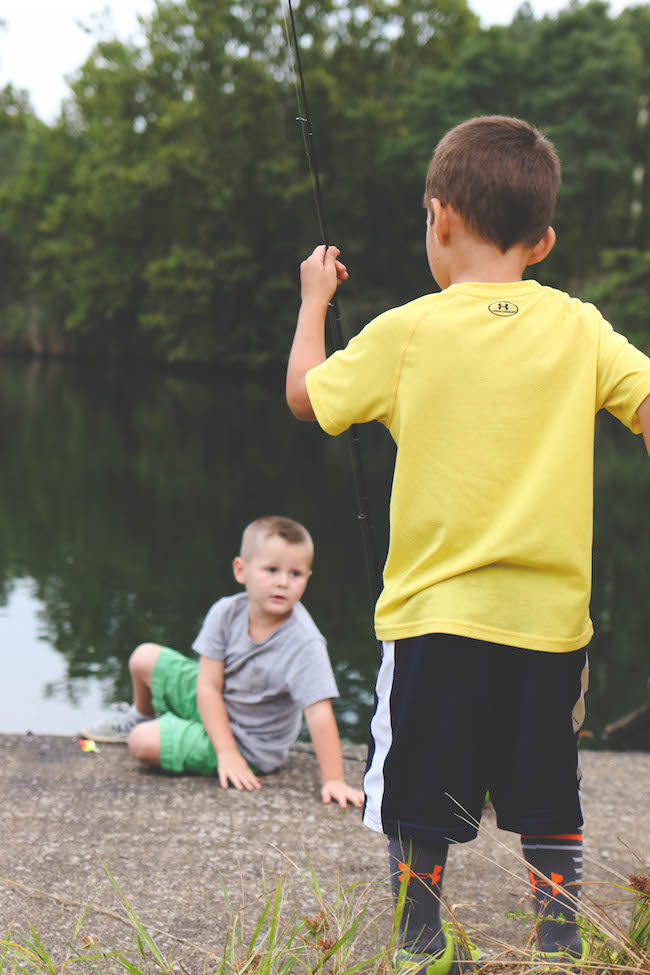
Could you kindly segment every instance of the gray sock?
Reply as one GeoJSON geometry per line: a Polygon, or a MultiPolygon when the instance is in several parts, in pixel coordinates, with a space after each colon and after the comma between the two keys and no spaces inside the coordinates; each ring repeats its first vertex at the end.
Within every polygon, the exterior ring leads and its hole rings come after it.
{"type": "Polygon", "coordinates": [[[572,899],[579,897],[583,858],[581,833],[521,837],[523,855],[528,863],[547,877],[550,882],[545,881],[531,870],[529,874],[533,896],[535,913],[540,919],[537,932],[541,949],[545,951],[565,951],[577,957],[581,956],[581,936],[576,920],[577,909],[572,899]]]}
{"type": "Polygon", "coordinates": [[[394,906],[396,905],[402,881],[407,884],[407,897],[400,924],[399,937],[400,946],[415,953],[438,954],[444,950],[446,941],[440,915],[440,903],[442,880],[448,852],[448,843],[437,846],[427,846],[414,840],[401,840],[395,836],[388,836],[388,859],[394,906]]]}

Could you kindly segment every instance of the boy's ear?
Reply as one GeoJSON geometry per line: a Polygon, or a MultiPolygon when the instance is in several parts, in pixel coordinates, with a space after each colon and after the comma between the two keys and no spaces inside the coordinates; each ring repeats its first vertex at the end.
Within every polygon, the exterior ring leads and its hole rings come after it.
{"type": "Polygon", "coordinates": [[[245,564],[243,560],[239,555],[233,561],[233,573],[236,581],[244,586],[245,583],[245,564]]]}
{"type": "Polygon", "coordinates": [[[540,262],[546,258],[552,249],[556,241],[556,236],[555,232],[551,226],[549,226],[542,237],[529,253],[527,263],[528,266],[533,265],[540,262]]]}
{"type": "Polygon", "coordinates": [[[431,203],[431,210],[433,217],[433,225],[434,231],[438,245],[445,243],[448,237],[450,228],[449,211],[448,207],[441,202],[438,198],[432,198],[431,203]]]}

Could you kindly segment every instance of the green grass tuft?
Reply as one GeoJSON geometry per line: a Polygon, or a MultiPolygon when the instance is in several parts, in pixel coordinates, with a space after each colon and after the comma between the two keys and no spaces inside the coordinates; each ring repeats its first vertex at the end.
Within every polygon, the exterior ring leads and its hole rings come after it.
{"type": "MultiPolygon", "coordinates": [[[[375,906],[378,886],[386,903],[385,883],[356,883],[344,888],[338,879],[333,899],[327,902],[307,856],[307,871],[298,870],[314,896],[318,911],[305,916],[287,908],[282,874],[271,887],[262,876],[263,892],[254,902],[236,910],[221,879],[230,921],[220,943],[204,962],[203,975],[397,975],[392,962],[402,912],[406,905],[406,885],[402,885],[387,939],[379,940],[380,919],[385,922],[385,909],[378,914],[375,906]]],[[[0,975],[106,975],[121,971],[134,975],[179,975],[186,972],[181,962],[166,956],[139,918],[107,866],[101,863],[132,929],[133,946],[130,951],[104,949],[95,937],[81,935],[93,901],[77,917],[64,960],[54,960],[32,925],[27,933],[15,934],[12,927],[0,942],[0,975]]],[[[582,967],[555,965],[552,975],[567,971],[587,975],[650,975],[650,876],[640,871],[624,883],[605,884],[620,902],[622,894],[632,905],[625,925],[611,912],[599,906],[597,910],[590,898],[582,897],[583,934],[589,946],[589,958],[582,967]]],[[[531,930],[524,949],[501,944],[496,954],[476,972],[528,975],[533,971],[530,948],[534,946],[534,919],[525,913],[507,915],[519,917],[531,930]]],[[[398,975],[410,975],[408,968],[402,968],[398,975]]]]}

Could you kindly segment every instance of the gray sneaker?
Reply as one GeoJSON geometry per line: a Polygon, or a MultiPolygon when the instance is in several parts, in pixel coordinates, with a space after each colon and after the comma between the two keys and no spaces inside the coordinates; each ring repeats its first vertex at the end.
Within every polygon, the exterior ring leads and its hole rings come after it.
{"type": "Polygon", "coordinates": [[[93,724],[87,725],[79,732],[80,737],[89,738],[99,742],[108,743],[126,743],[131,730],[143,721],[148,719],[140,717],[136,712],[134,706],[124,702],[112,706],[114,716],[103,719],[93,724]]]}

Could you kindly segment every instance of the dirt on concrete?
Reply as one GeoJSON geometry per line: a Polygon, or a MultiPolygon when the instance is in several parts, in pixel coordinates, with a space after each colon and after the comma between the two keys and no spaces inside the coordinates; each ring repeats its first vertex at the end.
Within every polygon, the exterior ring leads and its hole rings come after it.
{"type": "MultiPolygon", "coordinates": [[[[391,920],[384,837],[363,828],[359,812],[320,803],[318,766],[309,746],[294,745],[287,766],[263,779],[263,788],[253,794],[221,789],[216,779],[170,776],[141,768],[122,746],[101,745],[95,753],[83,753],[77,740],[63,737],[0,735],[0,941],[11,927],[13,936],[28,936],[32,925],[52,960],[61,964],[71,943],[83,953],[84,937],[94,946],[133,953],[136,937],[126,911],[99,858],[111,872],[140,920],[168,958],[172,952],[180,968],[192,973],[215,971],[233,908],[251,919],[259,914],[265,888],[274,888],[281,875],[286,914],[314,915],[321,908],[310,884],[310,864],[327,902],[336,899],[337,884],[369,893],[373,921],[357,941],[360,958],[388,934],[391,920]],[[78,934],[75,924],[84,908],[87,912],[78,934]]],[[[590,900],[611,901],[613,887],[594,885],[628,877],[650,862],[650,753],[583,752],[583,803],[585,815],[585,893],[590,900]]],[[[496,941],[524,944],[530,924],[506,913],[530,911],[526,874],[519,860],[519,837],[496,830],[493,809],[486,808],[478,840],[452,849],[445,877],[446,896],[473,938],[493,957],[496,941]]],[[[361,786],[365,758],[363,747],[345,746],[345,775],[350,784],[361,786]]]]}

